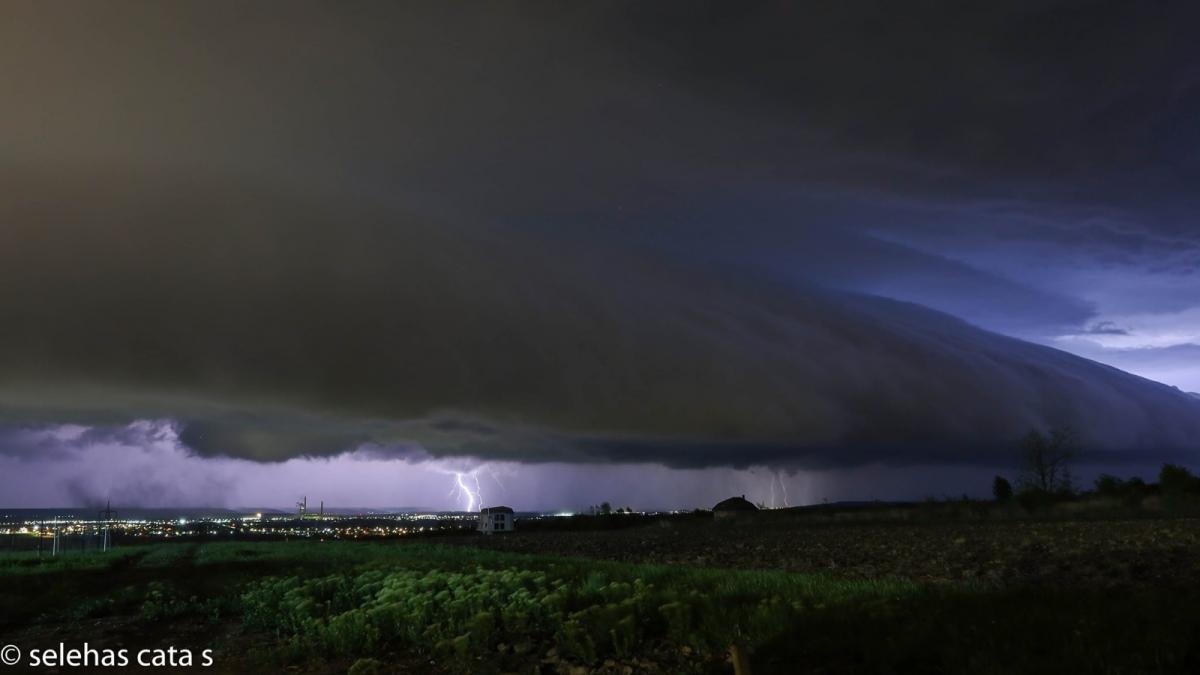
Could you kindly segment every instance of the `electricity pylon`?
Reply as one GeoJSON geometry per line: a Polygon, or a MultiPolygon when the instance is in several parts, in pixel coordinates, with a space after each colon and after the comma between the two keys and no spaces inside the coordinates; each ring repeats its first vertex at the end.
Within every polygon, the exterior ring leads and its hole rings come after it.
{"type": "Polygon", "coordinates": [[[117,513],[111,509],[111,500],[107,501],[105,509],[99,512],[100,519],[103,523],[102,547],[102,551],[105,552],[111,548],[110,533],[111,523],[115,518],[117,513]]]}

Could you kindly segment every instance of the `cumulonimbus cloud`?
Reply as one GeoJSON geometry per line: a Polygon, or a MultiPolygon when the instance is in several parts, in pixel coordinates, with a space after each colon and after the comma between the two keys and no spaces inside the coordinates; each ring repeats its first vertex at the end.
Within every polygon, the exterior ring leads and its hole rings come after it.
{"type": "Polygon", "coordinates": [[[181,440],[197,452],[271,461],[374,445],[412,452],[532,461],[652,461],[681,466],[762,464],[851,465],[868,462],[992,462],[1030,427],[1073,426],[1105,457],[1185,451],[1200,432],[1200,405],[1175,390],[1065,353],[996,335],[917,305],[802,286],[733,269],[678,264],[616,248],[468,223],[440,224],[385,210],[266,191],[200,177],[84,176],[40,179],[25,170],[4,177],[13,188],[0,199],[0,315],[0,404],[9,423],[113,423],[152,416],[179,420],[181,440]]]}

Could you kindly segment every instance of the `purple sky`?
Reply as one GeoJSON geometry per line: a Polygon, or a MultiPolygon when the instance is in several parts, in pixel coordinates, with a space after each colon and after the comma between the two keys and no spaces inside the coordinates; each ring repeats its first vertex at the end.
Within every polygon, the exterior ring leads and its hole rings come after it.
{"type": "Polygon", "coordinates": [[[908,498],[959,496],[941,491],[944,485],[969,482],[977,470],[922,466],[899,471],[871,466],[850,471],[819,471],[792,473],[764,468],[677,470],[651,465],[609,464],[527,464],[465,460],[426,460],[402,461],[359,451],[324,459],[298,458],[275,464],[225,458],[198,458],[181,445],[169,423],[144,421],[133,424],[121,438],[85,439],[83,427],[73,426],[28,433],[19,443],[39,446],[40,457],[0,456],[0,490],[14,503],[28,508],[88,505],[109,499],[126,504],[290,509],[301,496],[307,496],[315,509],[322,500],[328,508],[415,507],[462,509],[484,502],[513,504],[528,510],[583,510],[602,501],[643,509],[692,508],[709,505],[733,493],[773,507],[887,495],[908,498]],[[460,475],[474,496],[456,488],[460,475]],[[907,485],[896,491],[898,475],[907,485]]]}
{"type": "Polygon", "coordinates": [[[303,494],[342,506],[463,505],[454,474],[475,471],[486,493],[517,507],[567,508],[605,500],[646,507],[705,505],[731,493],[793,502],[984,493],[995,471],[1014,472],[1013,441],[1030,428],[1076,427],[1088,447],[1085,466],[1151,473],[1161,461],[1193,461],[1200,424],[1200,383],[1200,200],[1200,53],[1186,28],[1198,17],[1194,3],[1059,2],[917,8],[850,2],[817,8],[787,3],[538,3],[508,6],[289,3],[289,7],[136,2],[101,8],[85,2],[15,7],[0,29],[0,182],[0,506],[59,505],[112,498],[131,504],[288,505],[303,494]]]}

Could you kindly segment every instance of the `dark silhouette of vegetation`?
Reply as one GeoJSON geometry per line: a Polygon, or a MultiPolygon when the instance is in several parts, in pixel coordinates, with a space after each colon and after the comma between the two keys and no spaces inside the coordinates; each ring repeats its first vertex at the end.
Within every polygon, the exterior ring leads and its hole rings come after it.
{"type": "MultiPolygon", "coordinates": [[[[1022,448],[1025,457],[1034,456],[1044,458],[1044,469],[1040,471],[1027,467],[1022,477],[1021,488],[1016,494],[1016,500],[1025,510],[1036,510],[1062,502],[1073,501],[1104,500],[1110,503],[1115,501],[1128,508],[1141,508],[1148,497],[1160,497],[1153,508],[1182,514],[1200,512],[1200,476],[1195,475],[1186,467],[1169,463],[1161,466],[1158,483],[1148,483],[1138,476],[1124,478],[1106,473],[1097,476],[1092,491],[1076,491],[1070,483],[1070,475],[1065,465],[1057,458],[1075,456],[1069,444],[1063,452],[1053,435],[1043,436],[1035,432],[1023,439],[1022,448]]],[[[1007,502],[1012,494],[1012,488],[1004,477],[996,476],[993,482],[993,495],[997,502],[1007,502]]]]}
{"type": "Polygon", "coordinates": [[[606,501],[598,505],[593,505],[588,508],[592,516],[607,516],[617,514],[633,514],[634,510],[630,507],[619,507],[614,509],[610,503],[606,501]]]}
{"type": "Polygon", "coordinates": [[[992,489],[993,496],[997,502],[1007,502],[1013,497],[1013,489],[1011,484],[1008,480],[1001,476],[997,475],[994,479],[992,489]]]}
{"type": "Polygon", "coordinates": [[[615,511],[609,502],[605,501],[598,505],[591,505],[589,508],[590,514],[594,516],[608,516],[613,514],[623,512],[620,508],[616,509],[615,511]]]}
{"type": "Polygon", "coordinates": [[[1111,499],[1118,499],[1128,506],[1139,506],[1143,500],[1152,490],[1140,477],[1133,477],[1126,480],[1110,474],[1101,474],[1095,481],[1094,494],[1099,497],[1111,499]]]}
{"type": "Polygon", "coordinates": [[[1164,464],[1160,470],[1159,485],[1162,492],[1169,495],[1190,494],[1200,493],[1200,479],[1192,474],[1186,467],[1170,464],[1164,464]]]}
{"type": "Polygon", "coordinates": [[[1038,493],[1042,495],[1070,495],[1073,489],[1069,463],[1078,455],[1079,447],[1077,437],[1071,429],[1053,429],[1045,434],[1038,430],[1032,430],[1020,441],[1020,449],[1023,471],[1021,480],[1023,491],[1038,493]]]}
{"type": "Polygon", "coordinates": [[[1124,480],[1110,474],[1101,474],[1095,481],[1095,491],[1098,496],[1111,497],[1121,496],[1124,492],[1126,488],[1126,484],[1124,480]]]}

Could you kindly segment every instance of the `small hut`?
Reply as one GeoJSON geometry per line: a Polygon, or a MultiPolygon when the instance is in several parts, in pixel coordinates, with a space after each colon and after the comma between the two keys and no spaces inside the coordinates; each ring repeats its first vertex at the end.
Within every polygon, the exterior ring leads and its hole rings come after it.
{"type": "Polygon", "coordinates": [[[724,500],[715,505],[712,510],[715,518],[722,519],[745,517],[754,515],[759,509],[743,495],[739,497],[735,496],[724,500]]]}
{"type": "Polygon", "coordinates": [[[514,512],[511,507],[503,506],[481,508],[478,524],[478,531],[487,534],[502,532],[511,532],[515,527],[514,512]]]}

